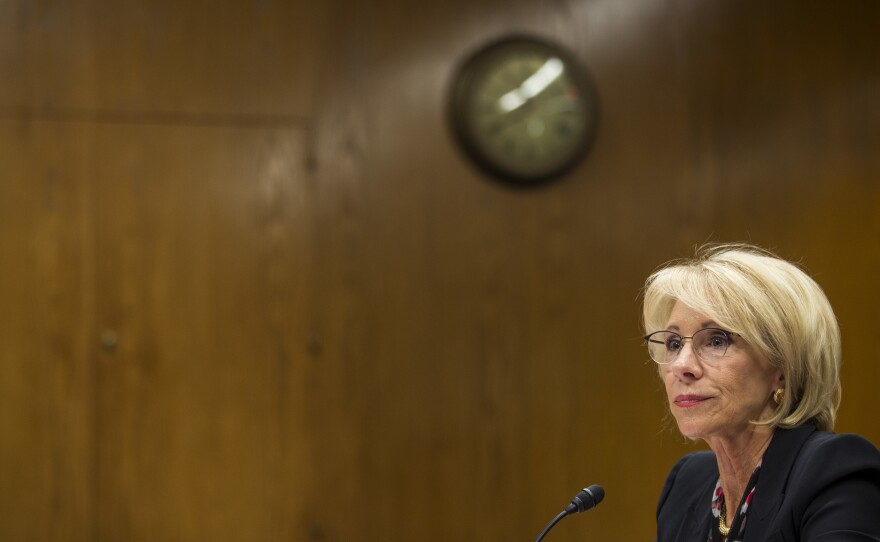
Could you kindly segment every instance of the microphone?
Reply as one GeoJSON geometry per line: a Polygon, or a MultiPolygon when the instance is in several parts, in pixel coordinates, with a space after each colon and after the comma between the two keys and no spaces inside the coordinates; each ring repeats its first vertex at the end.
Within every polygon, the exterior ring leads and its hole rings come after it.
{"type": "Polygon", "coordinates": [[[598,485],[592,485],[577,493],[575,496],[562,512],[557,515],[544,529],[537,537],[536,542],[540,542],[553,526],[554,526],[563,518],[571,514],[583,512],[598,505],[604,499],[605,493],[604,489],[598,485]]]}
{"type": "Polygon", "coordinates": [[[598,485],[592,485],[581,491],[574,497],[569,505],[565,508],[566,515],[583,512],[598,505],[604,499],[605,493],[604,489],[598,485]]]}

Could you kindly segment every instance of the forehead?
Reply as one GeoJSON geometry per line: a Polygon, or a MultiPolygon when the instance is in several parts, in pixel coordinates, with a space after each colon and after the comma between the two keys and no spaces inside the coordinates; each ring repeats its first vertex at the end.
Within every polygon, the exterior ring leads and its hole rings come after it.
{"type": "Polygon", "coordinates": [[[698,330],[707,327],[717,326],[717,322],[710,317],[699,311],[679,301],[674,304],[667,320],[667,329],[675,330],[688,329],[698,330]]]}

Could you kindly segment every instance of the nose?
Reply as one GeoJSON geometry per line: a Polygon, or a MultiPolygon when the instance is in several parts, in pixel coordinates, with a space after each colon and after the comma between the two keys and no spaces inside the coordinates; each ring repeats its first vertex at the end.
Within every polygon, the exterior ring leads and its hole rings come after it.
{"type": "Polygon", "coordinates": [[[670,363],[672,371],[678,378],[688,380],[699,379],[702,375],[702,365],[694,347],[693,339],[685,339],[683,343],[682,347],[675,359],[670,363]]]}

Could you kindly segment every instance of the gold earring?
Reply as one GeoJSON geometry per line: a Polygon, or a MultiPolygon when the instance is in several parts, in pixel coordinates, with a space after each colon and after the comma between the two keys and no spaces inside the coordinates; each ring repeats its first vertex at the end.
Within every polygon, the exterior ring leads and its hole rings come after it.
{"type": "Polygon", "coordinates": [[[778,405],[782,403],[784,396],[784,392],[785,394],[784,388],[779,388],[773,393],[772,397],[774,402],[778,405]]]}

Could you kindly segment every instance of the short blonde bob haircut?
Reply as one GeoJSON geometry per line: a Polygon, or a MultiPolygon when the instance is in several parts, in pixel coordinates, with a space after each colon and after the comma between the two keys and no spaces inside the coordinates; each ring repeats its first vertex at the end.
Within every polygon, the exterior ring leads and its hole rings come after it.
{"type": "Polygon", "coordinates": [[[694,258],[670,262],[648,277],[644,292],[643,323],[646,333],[665,329],[674,304],[679,301],[714,320],[719,326],[739,335],[776,368],[782,370],[786,386],[783,402],[773,416],[766,420],[754,420],[753,423],[783,428],[792,428],[808,422],[815,423],[820,430],[833,430],[841,393],[840,383],[841,347],[839,326],[828,299],[817,283],[798,267],[761,248],[743,244],[701,246],[694,258]]]}

